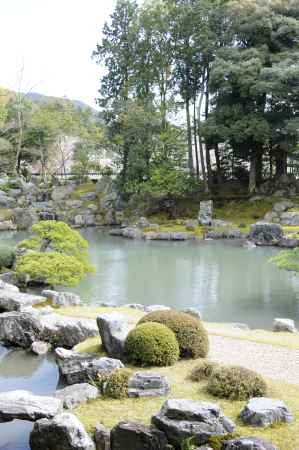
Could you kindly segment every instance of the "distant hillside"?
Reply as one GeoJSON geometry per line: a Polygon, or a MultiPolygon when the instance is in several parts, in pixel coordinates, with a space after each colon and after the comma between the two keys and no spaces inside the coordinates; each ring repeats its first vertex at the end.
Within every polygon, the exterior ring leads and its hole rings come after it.
{"type": "MultiPolygon", "coordinates": [[[[29,92],[31,93],[26,94],[26,97],[33,102],[50,102],[64,99],[64,97],[59,97],[49,96],[34,92],[29,92]]],[[[90,109],[95,112],[93,113],[98,113],[95,109],[83,102],[79,100],[67,99],[69,100],[75,104],[75,105],[84,110],[85,109],[90,109]]]]}

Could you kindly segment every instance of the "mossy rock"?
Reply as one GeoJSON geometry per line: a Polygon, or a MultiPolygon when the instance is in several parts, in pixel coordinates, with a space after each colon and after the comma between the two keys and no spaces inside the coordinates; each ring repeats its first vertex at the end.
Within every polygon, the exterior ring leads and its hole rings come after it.
{"type": "Polygon", "coordinates": [[[174,333],[169,328],[162,324],[156,323],[148,322],[139,325],[128,334],[125,344],[125,358],[131,363],[138,366],[169,366],[175,364],[179,357],[179,347],[174,333]]]}
{"type": "Polygon", "coordinates": [[[204,358],[208,354],[209,344],[208,335],[201,321],[198,319],[188,314],[174,310],[164,310],[160,311],[156,311],[148,314],[140,320],[139,324],[149,322],[154,322],[162,324],[166,326],[174,332],[179,345],[181,358],[204,358]]]}

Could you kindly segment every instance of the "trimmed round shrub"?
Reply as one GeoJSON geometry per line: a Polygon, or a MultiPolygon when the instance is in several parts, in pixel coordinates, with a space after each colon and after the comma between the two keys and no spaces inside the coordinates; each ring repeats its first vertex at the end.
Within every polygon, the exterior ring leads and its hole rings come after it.
{"type": "Polygon", "coordinates": [[[106,396],[117,399],[120,399],[128,397],[128,384],[129,380],[132,375],[131,371],[124,369],[117,369],[111,373],[107,380],[103,389],[106,396]]]}
{"type": "Polygon", "coordinates": [[[221,366],[213,370],[208,382],[207,388],[209,393],[217,397],[226,398],[233,400],[246,400],[252,397],[264,396],[267,392],[267,386],[262,376],[251,370],[238,366],[221,366]]]}
{"type": "Polygon", "coordinates": [[[10,268],[13,266],[15,258],[15,254],[13,250],[7,249],[3,248],[5,249],[0,249],[0,268],[10,268]]]}
{"type": "Polygon", "coordinates": [[[209,346],[208,335],[201,321],[188,314],[174,310],[163,310],[150,313],[143,317],[139,322],[139,324],[147,322],[154,322],[162,324],[168,327],[174,332],[179,345],[180,353],[180,358],[204,358],[208,354],[209,346]]]}
{"type": "Polygon", "coordinates": [[[219,364],[211,361],[205,360],[203,360],[197,365],[193,368],[190,374],[190,380],[199,382],[197,381],[207,380],[211,375],[214,369],[219,367],[219,364]]]}
{"type": "Polygon", "coordinates": [[[148,322],[139,325],[128,334],[125,344],[125,351],[126,359],[131,363],[138,366],[169,366],[174,364],[179,358],[179,347],[174,333],[167,327],[163,324],[148,322]]]}

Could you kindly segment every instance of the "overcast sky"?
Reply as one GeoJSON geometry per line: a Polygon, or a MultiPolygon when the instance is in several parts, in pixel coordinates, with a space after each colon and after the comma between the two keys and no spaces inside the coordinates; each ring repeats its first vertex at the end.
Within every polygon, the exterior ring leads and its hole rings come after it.
{"type": "Polygon", "coordinates": [[[79,99],[93,106],[99,85],[99,68],[90,56],[100,38],[102,26],[113,10],[116,0],[0,0],[0,37],[1,47],[0,86],[12,89],[17,89],[20,70],[24,66],[24,79],[22,89],[25,91],[33,87],[33,91],[55,96],[66,96],[73,99],[79,99]]]}

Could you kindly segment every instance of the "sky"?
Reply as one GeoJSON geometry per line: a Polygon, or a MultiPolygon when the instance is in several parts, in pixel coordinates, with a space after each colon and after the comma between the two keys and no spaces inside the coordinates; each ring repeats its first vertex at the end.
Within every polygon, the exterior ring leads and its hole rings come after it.
{"type": "Polygon", "coordinates": [[[0,36],[1,48],[0,86],[11,89],[18,89],[21,72],[23,73],[21,90],[25,92],[30,90],[47,95],[60,96],[65,96],[83,101],[94,107],[99,86],[100,68],[91,57],[92,52],[100,40],[102,26],[112,12],[117,0],[0,0],[0,36]]]}

